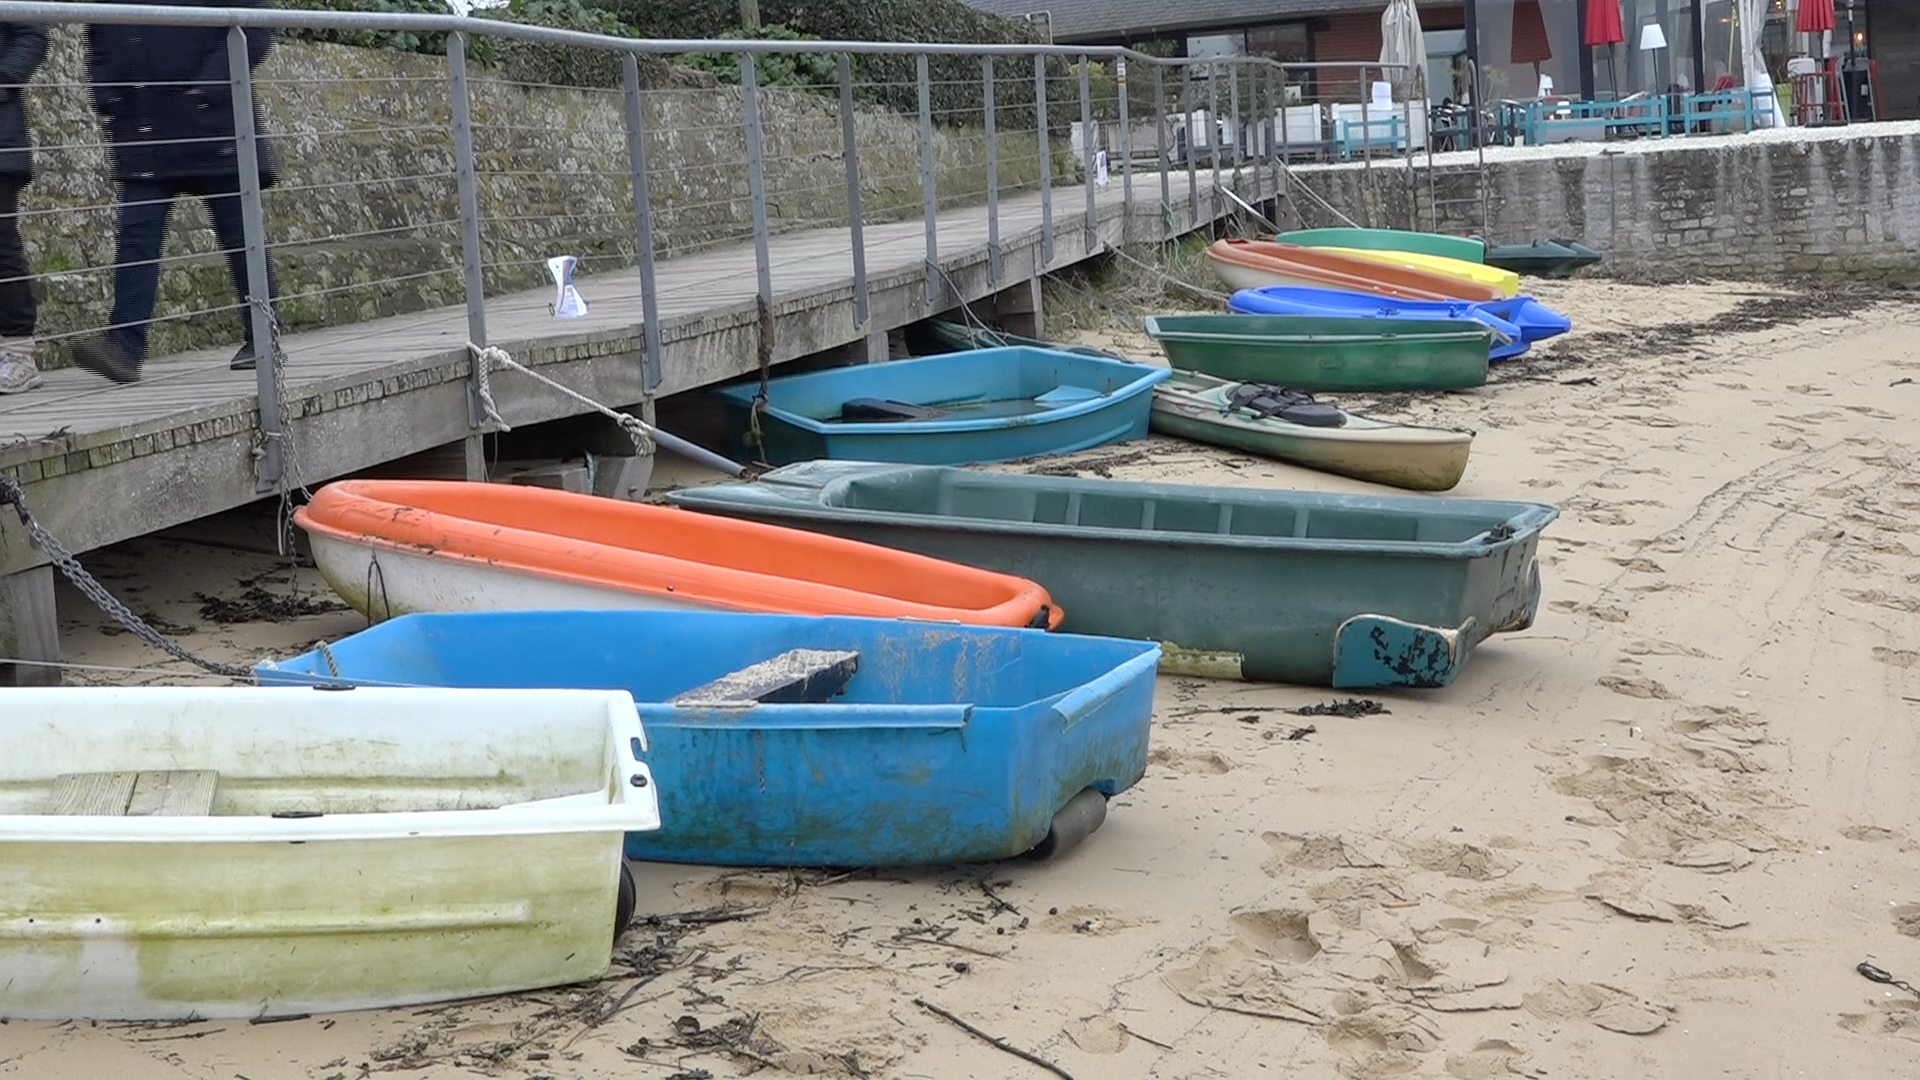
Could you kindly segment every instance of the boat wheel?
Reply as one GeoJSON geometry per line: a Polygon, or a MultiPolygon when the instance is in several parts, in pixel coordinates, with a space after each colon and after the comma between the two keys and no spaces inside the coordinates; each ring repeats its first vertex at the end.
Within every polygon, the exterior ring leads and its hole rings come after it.
{"type": "Polygon", "coordinates": [[[631,923],[637,902],[637,888],[630,869],[623,857],[621,864],[613,932],[615,941],[624,933],[631,923]]]}
{"type": "Polygon", "coordinates": [[[1093,833],[1105,822],[1108,797],[1098,789],[1089,787],[1078,793],[1054,816],[1048,834],[1025,856],[1035,861],[1044,861],[1056,858],[1077,845],[1093,833]]]}

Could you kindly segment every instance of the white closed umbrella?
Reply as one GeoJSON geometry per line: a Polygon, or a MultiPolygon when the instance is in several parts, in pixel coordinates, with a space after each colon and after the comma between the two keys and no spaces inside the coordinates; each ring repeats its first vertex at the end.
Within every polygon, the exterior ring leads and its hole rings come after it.
{"type": "Polygon", "coordinates": [[[1754,95],[1757,124],[1762,127],[1777,126],[1780,122],[1776,114],[1777,99],[1774,86],[1761,49],[1761,40],[1770,0],[1738,0],[1738,7],[1741,61],[1745,85],[1754,95]]]}
{"type": "MultiPolygon", "coordinates": [[[[1396,97],[1411,101],[1424,97],[1426,57],[1424,39],[1419,15],[1414,0],[1390,0],[1382,18],[1383,43],[1380,59],[1381,65],[1404,65],[1398,69],[1388,68],[1385,77],[1395,85],[1396,97]]],[[[1370,94],[1370,87],[1361,87],[1362,98],[1370,94]]]]}

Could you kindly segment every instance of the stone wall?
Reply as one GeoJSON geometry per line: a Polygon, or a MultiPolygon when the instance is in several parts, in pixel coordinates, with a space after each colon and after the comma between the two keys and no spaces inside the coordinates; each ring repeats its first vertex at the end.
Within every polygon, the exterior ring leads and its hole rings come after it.
{"type": "MultiPolygon", "coordinates": [[[[1608,255],[1598,272],[1654,280],[1693,276],[1765,279],[1794,275],[1920,279],[1920,123],[1906,122],[1823,129],[1784,129],[1744,135],[1490,150],[1488,156],[1489,230],[1496,240],[1516,243],[1547,236],[1580,238],[1608,255]]],[[[1363,224],[1406,229],[1418,214],[1419,228],[1431,228],[1427,172],[1423,160],[1418,167],[1315,166],[1297,169],[1295,175],[1333,205],[1363,224]]],[[[1433,178],[1441,232],[1478,233],[1479,224],[1473,168],[1459,163],[1438,165],[1433,178]]],[[[1294,200],[1295,217],[1317,226],[1332,223],[1307,200],[1294,200]]]]}
{"type": "MultiPolygon", "coordinates": [[[[292,328],[335,324],[462,302],[461,256],[446,64],[442,58],[333,45],[282,43],[260,70],[258,90],[284,181],[264,198],[267,224],[281,278],[283,321],[292,328]]],[[[544,258],[563,253],[581,257],[586,271],[633,265],[634,235],[621,93],[512,84],[476,68],[470,80],[489,293],[547,285],[544,258]]],[[[88,105],[78,30],[57,28],[49,57],[28,94],[39,175],[23,199],[22,231],[41,296],[41,335],[54,338],[107,323],[115,216],[100,131],[88,105]]],[[[752,235],[739,88],[710,82],[647,91],[646,104],[657,254],[666,257],[752,235]]],[[[776,231],[846,225],[845,169],[837,99],[777,88],[760,93],[769,219],[776,231]]],[[[235,302],[203,211],[190,199],[177,212],[154,334],[154,354],[237,340],[235,302]]],[[[861,106],[856,121],[865,213],[869,223],[919,216],[922,202],[918,118],[861,106]]],[[[942,205],[979,200],[986,186],[984,136],[962,126],[935,130],[942,205]]],[[[1035,184],[1039,169],[1032,134],[1003,136],[999,154],[1002,191],[1035,184]]],[[[50,342],[42,363],[57,367],[64,351],[50,342]]]]}

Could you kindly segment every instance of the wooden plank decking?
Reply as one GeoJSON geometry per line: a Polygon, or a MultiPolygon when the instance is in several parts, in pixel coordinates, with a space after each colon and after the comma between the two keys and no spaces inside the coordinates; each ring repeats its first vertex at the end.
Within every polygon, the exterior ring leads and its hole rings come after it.
{"type": "MultiPolygon", "coordinates": [[[[254,373],[227,370],[230,347],[151,362],[141,383],[120,387],[76,369],[49,372],[44,388],[0,400],[0,471],[20,481],[41,522],[76,553],[164,529],[258,499],[253,460],[257,422],[254,373]]],[[[776,319],[775,363],[834,349],[1013,287],[1096,254],[1122,237],[1157,240],[1231,212],[1232,200],[1211,195],[1210,174],[1200,174],[1196,213],[1190,209],[1186,174],[1172,175],[1172,213],[1160,213],[1158,173],[1136,173],[1130,223],[1118,176],[1097,194],[1096,227],[1086,228],[1084,188],[1058,187],[1053,194],[1054,252],[1041,260],[1041,204],[1036,192],[1000,201],[1001,273],[989,282],[985,206],[955,208],[939,215],[939,256],[946,280],[928,280],[921,220],[870,226],[864,232],[871,314],[865,327],[855,322],[848,231],[831,229],[775,235],[770,243],[776,319]]],[[[289,335],[284,341],[289,425],[300,480],[310,485],[458,440],[469,434],[465,309],[449,308],[289,335]]],[[[488,299],[489,338],[522,362],[600,402],[626,406],[642,400],[642,339],[638,274],[588,276],[577,283],[591,310],[582,320],[551,318],[549,289],[488,299]]],[[[750,243],[663,261],[658,266],[664,396],[747,373],[756,368],[755,262],[750,243]]],[[[578,414],[580,406],[516,373],[495,373],[491,387],[503,417],[515,426],[578,414]]],[[[0,576],[45,564],[11,514],[0,515],[0,576]]],[[[1232,188],[1250,203],[1273,197],[1271,172],[1247,169],[1232,188]]]]}

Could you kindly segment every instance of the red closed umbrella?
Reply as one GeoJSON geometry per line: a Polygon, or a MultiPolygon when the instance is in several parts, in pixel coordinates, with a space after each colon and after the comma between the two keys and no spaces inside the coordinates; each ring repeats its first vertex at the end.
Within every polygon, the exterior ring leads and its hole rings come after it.
{"type": "Polygon", "coordinates": [[[1833,31],[1836,27],[1835,8],[1832,0],[1800,0],[1795,27],[1798,32],[1816,34],[1833,31]]]}
{"type": "Polygon", "coordinates": [[[1625,40],[1625,34],[1618,0],[1588,0],[1583,37],[1583,44],[1590,47],[1606,47],[1607,53],[1610,85],[1617,96],[1618,84],[1612,46],[1625,40]]]}
{"type": "MultiPolygon", "coordinates": [[[[1589,46],[1608,46],[1625,41],[1625,35],[1618,0],[1589,0],[1582,44],[1589,46]]],[[[1829,8],[1829,18],[1831,18],[1831,0],[1827,0],[1829,8]]]]}

